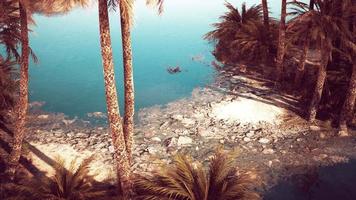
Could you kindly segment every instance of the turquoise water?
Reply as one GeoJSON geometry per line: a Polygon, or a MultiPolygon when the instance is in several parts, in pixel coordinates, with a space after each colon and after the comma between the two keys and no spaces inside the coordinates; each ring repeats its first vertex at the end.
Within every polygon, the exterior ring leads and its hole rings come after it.
{"type": "MultiPolygon", "coordinates": [[[[136,104],[136,110],[153,105],[166,103],[189,95],[194,88],[208,85],[213,79],[213,70],[208,64],[214,59],[211,55],[212,45],[203,40],[202,36],[211,29],[211,24],[217,21],[218,17],[225,11],[224,0],[165,0],[165,12],[160,16],[151,8],[147,7],[142,0],[136,1],[135,14],[135,22],[132,35],[134,66],[134,73],[136,104]],[[172,75],[166,72],[166,67],[180,65],[184,72],[172,75]],[[199,62],[191,60],[194,55],[203,58],[199,62]]],[[[100,111],[105,113],[105,101],[98,28],[98,16],[96,4],[84,9],[77,9],[66,15],[53,17],[35,16],[36,24],[31,35],[31,45],[41,61],[37,64],[31,64],[30,73],[30,101],[46,101],[44,109],[53,112],[62,112],[70,116],[84,116],[88,113],[100,111]]],[[[121,112],[123,107],[123,83],[121,49],[121,43],[118,13],[112,12],[110,16],[112,41],[118,90],[120,98],[121,112]]],[[[280,7],[280,0],[270,1],[270,5],[276,16],[280,7]]],[[[251,5],[261,1],[255,0],[249,0],[246,4],[251,5]]],[[[241,5],[241,1],[230,1],[236,5],[241,5]]]]}

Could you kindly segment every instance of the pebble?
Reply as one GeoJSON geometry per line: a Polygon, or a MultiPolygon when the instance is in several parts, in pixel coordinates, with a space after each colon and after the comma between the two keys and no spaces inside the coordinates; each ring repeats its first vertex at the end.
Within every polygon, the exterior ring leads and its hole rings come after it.
{"type": "Polygon", "coordinates": [[[248,142],[252,141],[251,140],[249,137],[245,137],[244,136],[243,141],[248,142]]]}
{"type": "Polygon", "coordinates": [[[319,131],[322,129],[318,126],[312,125],[308,128],[312,131],[319,131]]]}
{"type": "Polygon", "coordinates": [[[43,119],[48,119],[49,117],[49,115],[40,115],[36,118],[40,119],[45,120],[43,119]]]}
{"type": "Polygon", "coordinates": [[[178,143],[177,141],[178,146],[181,146],[191,144],[193,142],[192,138],[185,136],[180,136],[178,139],[178,143]]]}
{"type": "Polygon", "coordinates": [[[264,154],[273,154],[275,151],[272,149],[265,149],[261,152],[264,154]]]}
{"type": "Polygon", "coordinates": [[[245,135],[250,138],[254,136],[255,132],[254,134],[254,131],[250,131],[245,135]]]}
{"type": "Polygon", "coordinates": [[[267,144],[271,141],[269,139],[265,138],[261,138],[260,140],[259,138],[259,143],[263,144],[267,144]]]}
{"type": "Polygon", "coordinates": [[[154,137],[150,139],[152,140],[150,141],[157,142],[161,142],[162,140],[158,137],[154,137]]]}

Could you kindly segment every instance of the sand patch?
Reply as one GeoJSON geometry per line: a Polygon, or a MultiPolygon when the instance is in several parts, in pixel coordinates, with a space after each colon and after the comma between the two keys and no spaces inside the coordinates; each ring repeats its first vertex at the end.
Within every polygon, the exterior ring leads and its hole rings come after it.
{"type": "Polygon", "coordinates": [[[286,113],[285,109],[277,107],[276,106],[245,98],[241,98],[231,101],[224,101],[214,105],[212,110],[212,114],[215,118],[224,120],[230,122],[238,121],[242,123],[255,123],[262,122],[274,123],[278,124],[282,121],[281,116],[286,113]]]}
{"type": "MultiPolygon", "coordinates": [[[[68,168],[68,166],[72,160],[76,159],[78,165],[83,159],[90,157],[93,153],[93,152],[86,150],[80,152],[76,150],[68,144],[48,143],[49,144],[30,143],[32,145],[49,158],[54,161],[59,157],[65,160],[66,167],[68,168]]],[[[96,153],[94,161],[91,164],[90,174],[95,176],[96,181],[102,181],[106,179],[115,177],[114,173],[112,166],[104,164],[102,155],[97,155],[96,153]]],[[[34,165],[47,174],[47,176],[52,176],[54,173],[54,168],[44,161],[45,159],[40,156],[31,153],[31,157],[34,165]]]]}

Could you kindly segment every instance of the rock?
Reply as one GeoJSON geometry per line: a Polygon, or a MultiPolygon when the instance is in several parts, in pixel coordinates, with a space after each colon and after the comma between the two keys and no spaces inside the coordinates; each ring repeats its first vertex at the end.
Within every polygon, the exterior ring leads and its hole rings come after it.
{"type": "Polygon", "coordinates": [[[78,132],[80,133],[76,133],[75,136],[78,138],[87,138],[91,136],[89,134],[78,132]]]}
{"type": "Polygon", "coordinates": [[[111,145],[108,147],[108,149],[110,153],[114,153],[115,151],[114,147],[111,145]]]}
{"type": "Polygon", "coordinates": [[[176,146],[178,142],[177,139],[178,138],[171,137],[169,138],[168,138],[164,141],[164,145],[167,147],[172,147],[176,146]]]}
{"type": "Polygon", "coordinates": [[[154,136],[156,134],[152,131],[146,131],[148,132],[144,132],[144,137],[146,138],[150,138],[154,136]]]}
{"type": "Polygon", "coordinates": [[[225,140],[219,140],[220,145],[221,144],[224,144],[225,142],[225,140]]]}
{"type": "Polygon", "coordinates": [[[106,115],[104,113],[100,112],[94,112],[92,113],[88,113],[87,115],[88,117],[99,118],[106,118],[106,115]]]}
{"type": "Polygon", "coordinates": [[[172,119],[179,121],[182,121],[183,119],[183,115],[177,114],[178,115],[174,115],[173,114],[172,119]]]}
{"type": "Polygon", "coordinates": [[[181,123],[186,127],[190,127],[194,125],[195,125],[195,120],[189,118],[185,118],[181,120],[181,123]]]}
{"type": "Polygon", "coordinates": [[[106,148],[106,144],[104,143],[99,143],[96,145],[96,149],[102,149],[106,148]]]}
{"type": "Polygon", "coordinates": [[[326,137],[327,136],[323,133],[320,133],[319,137],[322,139],[325,139],[326,137]]]}
{"type": "Polygon", "coordinates": [[[231,136],[231,140],[233,140],[233,142],[236,138],[236,136],[231,136]]]}
{"type": "Polygon", "coordinates": [[[243,141],[248,142],[252,141],[251,140],[249,137],[245,137],[244,136],[243,141]]]}
{"type": "Polygon", "coordinates": [[[73,118],[75,119],[69,120],[63,119],[62,121],[65,126],[66,124],[66,126],[71,124],[75,122],[77,119],[78,118],[73,118]]]}
{"type": "Polygon", "coordinates": [[[50,118],[49,117],[49,115],[39,115],[37,118],[42,120],[50,118]]]}
{"type": "Polygon", "coordinates": [[[147,148],[147,152],[150,154],[155,154],[159,153],[159,149],[161,149],[157,146],[150,146],[147,148]]]}
{"type": "Polygon", "coordinates": [[[68,135],[66,136],[70,138],[74,137],[74,133],[73,132],[69,132],[65,134],[68,135]]]}
{"type": "Polygon", "coordinates": [[[158,137],[154,137],[150,139],[152,140],[151,141],[157,142],[161,142],[161,139],[158,137]]]}
{"type": "Polygon", "coordinates": [[[265,138],[261,138],[260,140],[259,138],[259,143],[263,144],[267,144],[271,141],[269,139],[265,138]]]}
{"type": "Polygon", "coordinates": [[[159,130],[160,128],[161,130],[165,128],[169,125],[169,121],[165,121],[164,123],[160,124],[159,130]]]}
{"type": "Polygon", "coordinates": [[[326,154],[321,154],[317,156],[315,156],[312,158],[316,161],[321,161],[327,158],[329,156],[326,154]]]}
{"type": "Polygon", "coordinates": [[[322,129],[318,126],[312,125],[308,128],[312,131],[319,131],[322,129]]]}
{"type": "Polygon", "coordinates": [[[245,135],[250,138],[254,136],[255,132],[254,131],[250,131],[245,135]]]}
{"type": "Polygon", "coordinates": [[[181,146],[191,144],[193,142],[192,138],[185,136],[180,136],[178,139],[178,143],[177,141],[178,146],[181,146]]]}
{"type": "Polygon", "coordinates": [[[214,132],[208,129],[203,128],[199,127],[197,129],[197,134],[203,137],[212,137],[214,134],[214,132]]]}
{"type": "Polygon", "coordinates": [[[272,149],[265,149],[261,152],[264,154],[273,154],[274,152],[274,150],[272,149]]]}

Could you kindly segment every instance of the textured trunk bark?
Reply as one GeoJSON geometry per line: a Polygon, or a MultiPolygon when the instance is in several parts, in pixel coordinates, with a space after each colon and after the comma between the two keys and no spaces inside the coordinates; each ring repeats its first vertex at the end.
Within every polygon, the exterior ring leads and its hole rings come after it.
{"type": "Polygon", "coordinates": [[[330,54],[330,50],[328,50],[328,47],[322,47],[321,52],[322,50],[322,57],[321,64],[319,67],[316,84],[312,98],[309,109],[309,122],[313,123],[315,121],[318,109],[319,104],[322,94],[327,74],[327,67],[329,60],[330,54]]]}
{"type": "Polygon", "coordinates": [[[123,1],[119,1],[121,26],[122,42],[123,54],[124,72],[125,104],[124,122],[123,129],[125,139],[126,149],[128,158],[131,165],[132,159],[133,132],[134,130],[134,86],[133,75],[132,56],[131,39],[130,20],[129,22],[131,16],[127,16],[130,12],[126,9],[129,9],[124,5],[123,1]]]}
{"type": "Polygon", "coordinates": [[[282,0],[281,14],[281,18],[280,22],[279,31],[278,48],[277,55],[277,61],[276,65],[277,69],[277,81],[280,81],[282,76],[283,70],[283,65],[285,53],[286,33],[286,0],[282,0]]]}
{"type": "Polygon", "coordinates": [[[269,29],[269,16],[268,5],[267,0],[262,0],[263,15],[264,23],[265,26],[268,31],[269,29]]]}
{"type": "Polygon", "coordinates": [[[304,75],[305,65],[306,60],[308,52],[309,46],[309,41],[308,39],[304,42],[303,49],[303,50],[301,54],[298,66],[296,72],[294,83],[297,88],[299,88],[301,84],[301,81],[304,75]]]}
{"type": "Polygon", "coordinates": [[[127,155],[124,138],[122,126],[122,120],[119,113],[119,107],[115,80],[113,59],[112,54],[110,31],[109,22],[107,0],[99,0],[98,4],[99,14],[100,38],[103,66],[105,86],[105,89],[108,117],[110,129],[112,136],[112,140],[115,151],[115,155],[117,164],[117,172],[118,184],[125,199],[129,199],[132,193],[132,182],[130,178],[131,169],[127,155]]]}
{"type": "Polygon", "coordinates": [[[26,120],[28,105],[28,78],[29,56],[29,46],[28,29],[27,12],[24,6],[20,0],[19,5],[20,14],[21,32],[21,53],[22,51],[21,60],[20,76],[19,91],[19,97],[18,101],[16,105],[16,111],[17,119],[15,123],[14,132],[14,138],[12,150],[10,154],[9,161],[9,166],[8,173],[11,179],[15,174],[21,154],[23,141],[26,130],[25,131],[26,120]]]}
{"type": "Polygon", "coordinates": [[[347,122],[353,117],[355,104],[356,94],[356,59],[354,59],[353,63],[353,67],[352,74],[350,79],[349,86],[347,91],[346,98],[344,103],[340,114],[339,125],[339,135],[342,136],[348,136],[347,122]]]}

